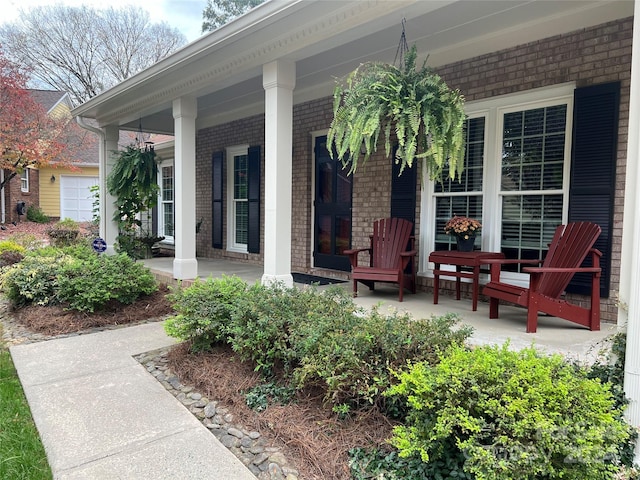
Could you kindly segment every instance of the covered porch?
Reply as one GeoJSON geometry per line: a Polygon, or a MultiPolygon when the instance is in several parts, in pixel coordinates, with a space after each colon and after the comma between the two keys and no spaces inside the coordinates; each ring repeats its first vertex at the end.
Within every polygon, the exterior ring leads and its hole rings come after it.
{"type": "MultiPolygon", "coordinates": [[[[495,344],[500,345],[508,341],[514,349],[519,349],[533,345],[541,351],[548,353],[558,353],[570,359],[582,362],[593,362],[604,345],[606,338],[618,332],[618,327],[613,324],[602,324],[600,331],[593,331],[554,317],[540,315],[537,333],[529,334],[525,333],[526,319],[526,309],[507,305],[501,306],[501,314],[499,319],[489,319],[489,307],[487,302],[479,302],[477,311],[472,311],[471,299],[463,296],[459,302],[452,296],[440,294],[438,305],[433,305],[433,292],[421,292],[405,295],[403,303],[398,302],[397,286],[376,284],[376,289],[373,293],[366,288],[360,288],[355,303],[367,309],[379,304],[382,308],[390,308],[406,311],[416,318],[425,318],[452,313],[460,315],[463,323],[471,326],[475,329],[470,342],[475,345],[495,344]]],[[[222,259],[199,258],[198,263],[198,278],[205,279],[209,277],[218,278],[224,275],[234,275],[251,284],[261,280],[263,273],[263,266],[222,259]]],[[[158,257],[143,261],[159,279],[168,280],[172,279],[173,257],[158,257]]],[[[351,283],[347,281],[338,285],[351,292],[351,283]]],[[[304,288],[304,284],[294,283],[295,287],[304,288]]]]}

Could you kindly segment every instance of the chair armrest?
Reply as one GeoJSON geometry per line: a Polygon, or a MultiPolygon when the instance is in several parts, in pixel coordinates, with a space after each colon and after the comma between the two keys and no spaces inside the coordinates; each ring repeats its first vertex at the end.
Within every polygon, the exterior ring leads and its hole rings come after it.
{"type": "Polygon", "coordinates": [[[353,249],[345,250],[344,249],[343,254],[348,255],[358,254],[358,253],[366,251],[370,252],[371,250],[371,248],[363,248],[359,249],[353,249]]]}
{"type": "Polygon", "coordinates": [[[372,252],[372,248],[367,248],[353,249],[345,250],[344,249],[343,254],[348,255],[351,265],[352,268],[358,267],[358,259],[359,253],[363,252],[367,252],[369,253],[369,257],[371,257],[372,252]]]}
{"type": "Polygon", "coordinates": [[[417,254],[417,250],[413,250],[409,251],[402,252],[399,254],[403,257],[409,257],[414,256],[417,254]]]}
{"type": "Polygon", "coordinates": [[[574,268],[552,267],[525,267],[523,270],[524,272],[533,274],[550,273],[576,273],[580,272],[585,273],[600,273],[602,268],[594,267],[578,267],[574,268]]]}

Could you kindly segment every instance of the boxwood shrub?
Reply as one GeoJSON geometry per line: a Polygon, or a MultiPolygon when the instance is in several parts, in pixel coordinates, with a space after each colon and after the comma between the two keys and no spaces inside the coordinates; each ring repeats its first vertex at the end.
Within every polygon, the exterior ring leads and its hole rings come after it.
{"type": "Polygon", "coordinates": [[[482,480],[512,480],[563,479],[584,480],[613,478],[613,474],[618,468],[620,450],[629,437],[630,429],[622,419],[608,385],[587,377],[587,370],[566,363],[560,355],[542,355],[532,348],[514,352],[506,345],[469,349],[456,345],[444,355],[436,365],[417,363],[396,374],[400,382],[388,392],[406,399],[410,412],[404,425],[395,427],[392,443],[405,458],[419,455],[423,462],[432,462],[453,456],[464,459],[463,470],[482,480]]]}
{"type": "Polygon", "coordinates": [[[177,313],[165,322],[164,327],[167,334],[181,340],[190,342],[191,351],[196,352],[210,350],[215,343],[226,341],[230,329],[231,315],[241,297],[245,294],[248,287],[246,282],[235,276],[224,276],[215,279],[197,280],[187,288],[180,286],[173,288],[171,293],[168,297],[177,313]]]}

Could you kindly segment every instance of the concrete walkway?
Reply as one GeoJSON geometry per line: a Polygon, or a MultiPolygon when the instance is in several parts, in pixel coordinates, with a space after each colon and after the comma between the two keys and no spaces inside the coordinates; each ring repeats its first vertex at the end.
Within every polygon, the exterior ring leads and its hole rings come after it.
{"type": "Polygon", "coordinates": [[[161,323],[150,323],[143,325],[10,347],[10,351],[43,442],[54,477],[58,480],[179,479],[255,480],[255,476],[228,450],[179,402],[131,356],[171,345],[174,341],[166,336],[161,323]]]}

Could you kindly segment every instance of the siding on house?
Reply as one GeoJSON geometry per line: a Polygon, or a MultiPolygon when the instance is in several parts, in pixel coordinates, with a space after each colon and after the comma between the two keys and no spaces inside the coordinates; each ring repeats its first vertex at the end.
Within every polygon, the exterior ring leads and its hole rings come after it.
{"type": "Polygon", "coordinates": [[[78,171],[72,171],[68,169],[47,167],[40,169],[40,206],[44,214],[52,218],[60,218],[61,207],[60,202],[60,180],[62,175],[82,176],[99,177],[99,170],[96,165],[95,167],[83,167],[78,171]],[[50,181],[52,174],[56,179],[55,183],[50,181]]]}
{"type": "MultiPolygon", "coordinates": [[[[611,293],[602,303],[602,320],[615,321],[617,317],[616,293],[619,285],[619,278],[629,101],[631,52],[633,19],[629,18],[541,40],[444,66],[437,69],[450,86],[461,89],[468,102],[571,82],[575,82],[576,87],[619,81],[621,85],[615,202],[612,230],[613,246],[612,250],[611,293]]],[[[292,271],[311,271],[313,240],[313,133],[320,135],[328,129],[332,118],[332,100],[330,97],[294,105],[293,142],[292,271]]],[[[262,169],[264,173],[264,115],[259,115],[199,131],[196,144],[196,194],[199,201],[196,207],[196,217],[205,219],[197,241],[197,255],[207,257],[224,257],[259,263],[263,258],[263,247],[258,255],[226,252],[226,231],[223,235],[224,249],[213,249],[211,245],[211,174],[212,154],[234,145],[261,145],[262,169]]],[[[390,215],[391,193],[391,161],[381,150],[354,174],[353,193],[352,246],[366,246],[373,221],[390,215]]],[[[416,237],[420,236],[420,190],[421,174],[418,170],[416,209],[416,237]]],[[[423,290],[431,286],[431,279],[419,276],[418,285],[423,290]]],[[[261,205],[264,205],[264,177],[261,182],[261,205]]]]}

